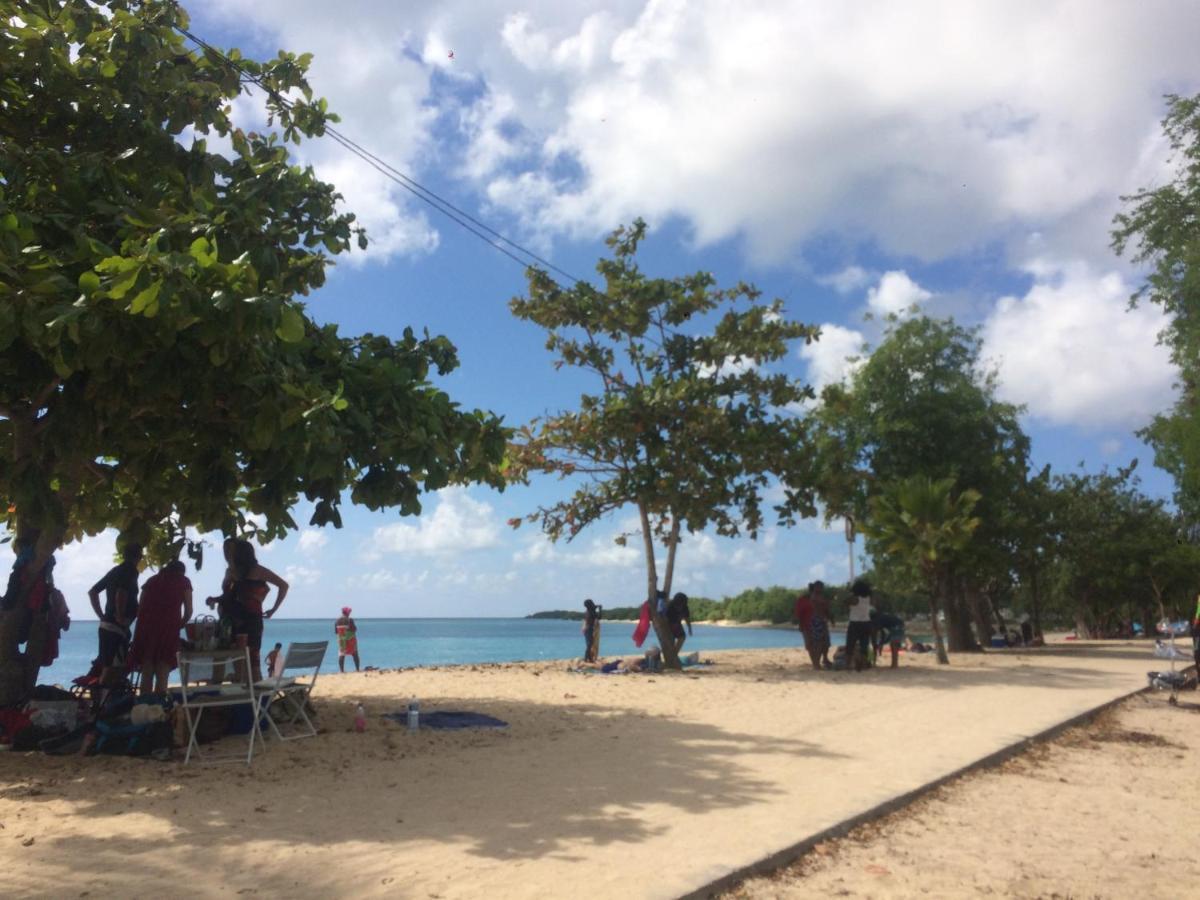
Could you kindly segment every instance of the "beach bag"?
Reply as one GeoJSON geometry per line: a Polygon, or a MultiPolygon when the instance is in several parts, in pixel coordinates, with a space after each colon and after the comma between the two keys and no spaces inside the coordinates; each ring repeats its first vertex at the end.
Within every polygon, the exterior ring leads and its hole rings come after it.
{"type": "Polygon", "coordinates": [[[198,617],[186,625],[186,638],[195,645],[199,651],[215,649],[217,644],[218,632],[218,622],[214,617],[206,615],[198,617]]]}

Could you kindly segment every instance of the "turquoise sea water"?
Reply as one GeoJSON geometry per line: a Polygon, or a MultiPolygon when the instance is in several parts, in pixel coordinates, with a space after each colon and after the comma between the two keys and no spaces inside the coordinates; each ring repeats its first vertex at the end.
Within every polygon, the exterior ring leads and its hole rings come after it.
{"type": "MultiPolygon", "coordinates": [[[[490,662],[579,658],[584,653],[580,622],[524,618],[357,619],[361,664],[384,668],[490,662]]],[[[727,627],[696,625],[684,651],[799,647],[803,640],[795,629],[727,627]]],[[[42,683],[68,683],[72,678],[87,671],[97,651],[97,623],[77,620],[63,637],[59,659],[41,674],[42,683]]],[[[286,645],[293,641],[331,640],[326,670],[336,667],[336,646],[332,620],[281,619],[266,621],[264,653],[277,641],[286,645]]],[[[630,656],[640,653],[631,640],[634,623],[603,622],[600,654],[605,657],[630,656]]],[[[645,647],[655,643],[652,634],[645,647]]]]}

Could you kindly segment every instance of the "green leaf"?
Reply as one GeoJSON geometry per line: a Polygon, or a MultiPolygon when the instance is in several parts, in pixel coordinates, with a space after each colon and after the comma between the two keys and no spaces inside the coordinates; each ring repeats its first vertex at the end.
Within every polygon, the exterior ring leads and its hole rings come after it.
{"type": "Polygon", "coordinates": [[[0,230],[9,231],[15,231],[19,225],[19,221],[17,217],[14,213],[11,212],[0,218],[0,230]]]}
{"type": "MultiPolygon", "coordinates": [[[[130,311],[135,314],[140,314],[153,304],[156,309],[156,301],[160,290],[162,286],[162,280],[156,280],[136,295],[131,304],[130,311]]],[[[148,315],[153,318],[153,312],[148,315]]]]}
{"type": "Polygon", "coordinates": [[[100,74],[105,78],[113,78],[118,72],[117,66],[113,60],[107,59],[100,65],[100,74]]]}
{"type": "Polygon", "coordinates": [[[122,299],[134,285],[141,272],[141,265],[135,265],[135,267],[130,269],[119,276],[109,287],[107,292],[109,297],[113,299],[122,299]]]}
{"type": "Polygon", "coordinates": [[[281,321],[276,333],[279,338],[288,343],[296,343],[304,339],[305,331],[305,321],[303,315],[291,306],[285,306],[281,312],[281,321]]]}
{"type": "Polygon", "coordinates": [[[189,248],[189,255],[196,260],[201,268],[210,268],[217,260],[217,252],[214,244],[205,237],[202,236],[195,239],[191,244],[189,248]]]}
{"type": "Polygon", "coordinates": [[[79,277],[78,282],[78,286],[84,294],[91,294],[100,289],[101,281],[100,277],[92,271],[85,271],[79,277]]]}

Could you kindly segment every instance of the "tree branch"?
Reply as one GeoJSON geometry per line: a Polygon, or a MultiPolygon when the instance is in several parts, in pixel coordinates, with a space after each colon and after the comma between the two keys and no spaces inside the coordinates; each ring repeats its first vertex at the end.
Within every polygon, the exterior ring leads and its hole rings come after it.
{"type": "Polygon", "coordinates": [[[35,413],[46,405],[53,394],[61,385],[61,378],[55,377],[37,396],[32,402],[32,409],[35,413]]]}

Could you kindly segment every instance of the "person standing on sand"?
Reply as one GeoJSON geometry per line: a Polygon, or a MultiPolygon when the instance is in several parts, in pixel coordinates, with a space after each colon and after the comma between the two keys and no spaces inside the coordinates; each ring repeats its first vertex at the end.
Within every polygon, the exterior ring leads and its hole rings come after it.
{"type": "Polygon", "coordinates": [[[852,585],[852,597],[846,634],[845,650],[847,671],[852,667],[856,671],[861,671],[868,661],[869,646],[871,634],[871,587],[865,580],[859,579],[852,585]]]}
{"type": "Polygon", "coordinates": [[[905,623],[900,617],[890,613],[880,612],[874,612],[871,616],[877,661],[880,657],[884,643],[889,646],[891,654],[891,668],[898,668],[898,653],[905,640],[905,623]]]}
{"type": "Polygon", "coordinates": [[[672,637],[675,641],[675,651],[677,655],[685,642],[687,636],[692,635],[692,624],[690,618],[690,612],[687,595],[678,591],[667,605],[666,616],[672,637]],[[685,621],[687,629],[685,636],[684,627],[685,621]]]}
{"type": "Polygon", "coordinates": [[[348,654],[353,658],[356,671],[360,671],[360,661],[357,642],[357,631],[355,622],[351,617],[352,608],[346,605],[342,610],[342,616],[336,620],[334,626],[338,642],[338,658],[339,670],[344,673],[345,658],[348,654]]]}
{"type": "MultiPolygon", "coordinates": [[[[822,653],[817,647],[813,632],[813,621],[816,611],[812,594],[823,588],[823,584],[820,580],[809,583],[807,592],[798,596],[795,605],[794,616],[803,637],[804,645],[812,663],[813,668],[819,670],[821,666],[821,659],[822,653]]],[[[828,631],[826,627],[825,634],[826,646],[828,642],[828,631]]]]}
{"type": "Polygon", "coordinates": [[[810,628],[813,638],[813,649],[817,653],[821,666],[826,669],[832,669],[832,663],[829,658],[829,652],[831,648],[830,628],[834,624],[829,597],[824,592],[824,583],[818,580],[814,582],[810,595],[813,605],[813,613],[810,623],[810,628]]]}
{"type": "Polygon", "coordinates": [[[166,694],[169,673],[175,668],[180,647],[180,629],[192,616],[192,585],[186,574],[185,564],[179,560],[174,560],[148,579],[142,590],[137,629],[132,642],[129,654],[130,667],[141,670],[141,694],[166,694]]]}
{"type": "Polygon", "coordinates": [[[585,662],[596,662],[598,657],[598,644],[596,632],[599,620],[599,609],[591,598],[584,600],[585,614],[582,628],[582,632],[585,639],[585,653],[583,658],[585,662]]]}
{"type": "Polygon", "coordinates": [[[124,673],[130,642],[132,625],[137,615],[139,563],[144,552],[139,544],[126,544],[122,556],[122,563],[112,568],[88,592],[91,605],[99,620],[99,654],[97,659],[102,684],[107,685],[117,673],[124,673]],[[102,590],[107,598],[102,610],[98,599],[102,590]]]}
{"type": "Polygon", "coordinates": [[[248,646],[253,681],[262,681],[261,662],[260,658],[265,618],[271,618],[281,605],[289,590],[289,583],[269,569],[259,564],[252,544],[246,540],[239,540],[234,544],[232,566],[234,581],[232,593],[235,599],[234,635],[240,646],[248,646]],[[265,601],[272,584],[277,590],[274,605],[268,610],[264,610],[265,601]]]}

